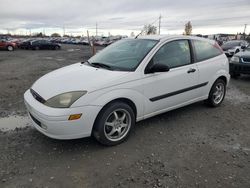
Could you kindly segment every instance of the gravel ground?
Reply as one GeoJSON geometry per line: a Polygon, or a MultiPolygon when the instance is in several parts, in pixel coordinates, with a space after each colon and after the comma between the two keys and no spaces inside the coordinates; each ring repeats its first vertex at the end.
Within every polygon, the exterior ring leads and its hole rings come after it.
{"type": "MultiPolygon", "coordinates": [[[[22,187],[26,188],[33,187],[133,187],[243,187],[250,187],[250,89],[250,76],[244,76],[237,80],[231,80],[225,100],[220,108],[208,108],[201,102],[148,119],[138,123],[127,142],[115,147],[105,147],[98,144],[93,138],[89,138],[67,141],[60,141],[47,138],[31,127],[24,128],[6,132],[0,132],[0,187],[22,187]]],[[[1,117],[13,115],[26,115],[22,97],[24,91],[30,87],[35,80],[47,72],[66,65],[81,61],[91,56],[88,47],[67,45],[60,51],[28,51],[20,50],[12,52],[0,51],[0,112],[1,117]]]]}

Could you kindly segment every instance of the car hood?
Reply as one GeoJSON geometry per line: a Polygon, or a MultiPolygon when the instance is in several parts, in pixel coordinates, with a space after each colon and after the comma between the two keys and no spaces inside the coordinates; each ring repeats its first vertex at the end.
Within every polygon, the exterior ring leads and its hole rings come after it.
{"type": "Polygon", "coordinates": [[[74,91],[80,91],[85,90],[89,92],[99,89],[114,85],[119,84],[119,80],[129,74],[129,72],[116,71],[112,71],[108,70],[89,66],[79,63],[62,68],[58,69],[49,73],[45,75],[39,79],[33,84],[32,89],[38,93],[42,97],[46,100],[59,94],[74,91]]]}
{"type": "Polygon", "coordinates": [[[236,54],[235,56],[237,56],[243,58],[250,58],[250,50],[244,50],[246,51],[242,51],[236,54]]]}
{"type": "Polygon", "coordinates": [[[228,47],[222,46],[220,47],[224,50],[222,51],[226,51],[230,49],[234,49],[238,47],[239,46],[228,47]]]}

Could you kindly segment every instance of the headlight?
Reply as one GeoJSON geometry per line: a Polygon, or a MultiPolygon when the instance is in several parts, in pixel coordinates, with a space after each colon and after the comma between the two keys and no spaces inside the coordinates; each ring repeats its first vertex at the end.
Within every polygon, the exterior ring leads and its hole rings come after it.
{"type": "Polygon", "coordinates": [[[50,107],[57,108],[68,108],[77,100],[82,96],[86,94],[88,92],[86,91],[73,91],[75,92],[71,92],[60,94],[51,98],[47,100],[44,104],[50,107]]]}
{"type": "Polygon", "coordinates": [[[230,61],[230,62],[235,63],[239,63],[240,62],[240,58],[236,56],[233,56],[230,61]]]}

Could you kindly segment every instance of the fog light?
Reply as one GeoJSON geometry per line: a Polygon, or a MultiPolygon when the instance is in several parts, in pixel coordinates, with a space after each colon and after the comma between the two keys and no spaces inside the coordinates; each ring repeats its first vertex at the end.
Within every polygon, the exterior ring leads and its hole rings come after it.
{"type": "Polygon", "coordinates": [[[81,118],[82,114],[72,114],[74,115],[70,115],[68,119],[68,120],[72,121],[70,120],[76,120],[81,118]]]}

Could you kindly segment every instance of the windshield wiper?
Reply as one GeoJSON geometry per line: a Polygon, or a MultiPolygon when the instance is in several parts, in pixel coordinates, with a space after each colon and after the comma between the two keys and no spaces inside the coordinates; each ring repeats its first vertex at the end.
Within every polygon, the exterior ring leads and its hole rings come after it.
{"type": "Polygon", "coordinates": [[[88,60],[86,61],[81,62],[81,64],[85,64],[86,63],[90,65],[90,62],[88,60]]]}
{"type": "Polygon", "coordinates": [[[112,70],[111,66],[109,66],[109,65],[97,62],[93,62],[95,63],[88,63],[91,65],[95,67],[98,67],[99,69],[99,67],[107,69],[112,70]]]}

